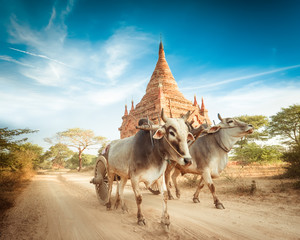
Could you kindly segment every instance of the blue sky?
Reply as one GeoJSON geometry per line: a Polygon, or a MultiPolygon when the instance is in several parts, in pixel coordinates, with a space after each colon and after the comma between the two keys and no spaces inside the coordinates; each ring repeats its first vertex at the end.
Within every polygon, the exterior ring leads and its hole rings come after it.
{"type": "Polygon", "coordinates": [[[211,120],[217,120],[218,111],[223,117],[260,114],[268,116],[274,115],[283,107],[300,103],[300,1],[294,1],[174,1],[96,1],[78,0],[60,1],[16,0],[8,1],[0,0],[0,127],[40,129],[39,133],[32,135],[30,141],[48,147],[42,138],[54,136],[58,132],[74,127],[93,130],[96,134],[104,136],[111,140],[118,138],[125,104],[138,103],[144,94],[158,58],[158,48],[161,34],[167,61],[180,89],[187,99],[192,100],[195,93],[199,102],[203,96],[211,120]]]}

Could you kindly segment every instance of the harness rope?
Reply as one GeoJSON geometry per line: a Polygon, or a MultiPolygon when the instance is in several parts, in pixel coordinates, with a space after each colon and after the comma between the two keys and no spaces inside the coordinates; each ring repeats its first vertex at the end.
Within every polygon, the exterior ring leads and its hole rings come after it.
{"type": "Polygon", "coordinates": [[[229,150],[222,141],[221,139],[217,139],[216,135],[215,133],[214,137],[217,143],[221,149],[227,153],[230,152],[231,148],[229,150]]]}
{"type": "MultiPolygon", "coordinates": [[[[201,135],[201,133],[197,136],[196,136],[194,141],[190,143],[189,148],[193,145],[198,138],[203,137],[209,134],[214,134],[214,138],[215,138],[217,143],[221,149],[225,151],[227,153],[233,148],[228,149],[222,141],[221,139],[217,139],[216,136],[215,132],[211,133],[208,133],[201,135]]],[[[241,123],[240,125],[237,121],[238,126],[231,126],[221,127],[220,130],[222,129],[226,129],[240,127],[241,123]]]]}
{"type": "Polygon", "coordinates": [[[164,138],[169,145],[178,155],[179,156],[182,158],[184,158],[184,156],[179,153],[175,148],[169,141],[165,136],[164,134],[164,138]]]}

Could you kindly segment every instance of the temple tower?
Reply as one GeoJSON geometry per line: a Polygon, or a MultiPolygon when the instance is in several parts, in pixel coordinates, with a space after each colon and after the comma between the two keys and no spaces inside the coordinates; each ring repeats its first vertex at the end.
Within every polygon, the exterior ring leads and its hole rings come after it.
{"type": "Polygon", "coordinates": [[[162,42],[160,42],[159,49],[159,55],[157,63],[146,89],[146,93],[134,109],[134,105],[133,100],[129,115],[127,109],[127,105],[125,105],[125,115],[122,117],[123,121],[121,126],[119,129],[121,138],[123,138],[131,136],[137,132],[136,127],[140,118],[145,118],[148,116],[154,123],[158,123],[158,118],[163,107],[167,117],[179,117],[184,114],[189,110],[192,112],[189,121],[193,121],[193,126],[196,127],[201,124],[206,122],[211,125],[211,122],[208,116],[208,112],[205,108],[203,99],[202,97],[201,108],[199,106],[194,95],[194,103],[186,99],[180,91],[176,82],[172,74],[165,57],[165,54],[162,42]]]}

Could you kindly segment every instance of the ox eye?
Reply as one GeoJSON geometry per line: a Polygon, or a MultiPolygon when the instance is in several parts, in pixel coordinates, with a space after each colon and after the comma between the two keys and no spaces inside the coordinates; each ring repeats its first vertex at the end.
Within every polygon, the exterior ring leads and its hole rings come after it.
{"type": "Polygon", "coordinates": [[[233,123],[233,120],[228,120],[227,122],[228,124],[233,123]]]}
{"type": "Polygon", "coordinates": [[[175,133],[171,131],[170,132],[170,136],[171,134],[174,138],[175,137],[175,133]]]}

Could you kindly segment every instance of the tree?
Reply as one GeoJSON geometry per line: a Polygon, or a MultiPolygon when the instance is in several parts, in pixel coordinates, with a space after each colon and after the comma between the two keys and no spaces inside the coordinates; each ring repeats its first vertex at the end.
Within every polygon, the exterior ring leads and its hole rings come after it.
{"type": "MultiPolygon", "coordinates": [[[[93,131],[91,130],[86,130],[78,128],[73,128],[62,132],[58,132],[56,135],[56,140],[57,138],[58,142],[62,143],[68,146],[69,147],[76,148],[78,151],[79,168],[78,170],[79,172],[82,168],[82,155],[83,151],[91,146],[101,144],[105,141],[106,138],[101,136],[95,136],[93,131]]],[[[46,139],[47,142],[50,139],[46,139]]]]}
{"type": "Polygon", "coordinates": [[[25,129],[14,129],[10,130],[7,128],[0,128],[0,151],[10,150],[9,149],[10,147],[16,144],[19,144],[23,142],[27,141],[28,137],[27,139],[26,137],[18,140],[15,139],[17,136],[26,134],[33,133],[37,132],[39,130],[32,130],[27,128],[25,129]]]}
{"type": "Polygon", "coordinates": [[[287,144],[289,146],[289,150],[283,153],[283,161],[289,163],[286,173],[287,177],[300,177],[300,105],[295,104],[290,106],[287,108],[282,108],[280,112],[273,116],[272,115],[269,130],[271,135],[275,135],[279,136],[283,139],[283,143],[287,144]]]}
{"type": "Polygon", "coordinates": [[[29,169],[37,169],[40,163],[44,162],[43,161],[42,157],[43,153],[43,148],[36,144],[31,144],[33,143],[25,142],[27,143],[16,145],[15,147],[11,148],[10,155],[10,156],[12,160],[10,167],[15,170],[18,169],[18,170],[29,169]]]}
{"type": "Polygon", "coordinates": [[[234,160],[240,161],[244,164],[248,164],[254,162],[261,162],[259,163],[268,162],[273,162],[280,161],[280,159],[282,155],[282,150],[280,146],[260,146],[257,144],[253,142],[252,142],[243,146],[243,148],[236,148],[235,151],[235,155],[231,158],[234,160]]]}
{"type": "Polygon", "coordinates": [[[61,143],[57,143],[49,148],[48,152],[47,150],[43,157],[45,160],[50,161],[52,162],[52,166],[64,167],[67,160],[71,158],[74,153],[74,152],[69,149],[66,145],[61,143]]]}
{"type": "MultiPolygon", "coordinates": [[[[97,157],[93,155],[89,154],[84,154],[83,152],[82,157],[82,166],[87,166],[94,165],[96,161],[97,157]]],[[[67,160],[66,164],[66,168],[67,167],[71,169],[75,169],[78,165],[78,153],[75,153],[71,158],[67,160]]]]}
{"type": "Polygon", "coordinates": [[[270,124],[268,129],[271,135],[275,136],[276,135],[282,136],[280,137],[286,140],[283,142],[290,145],[296,145],[299,149],[300,147],[300,105],[294,105],[290,106],[287,108],[282,108],[282,110],[275,115],[271,116],[271,119],[270,124]]]}
{"type": "Polygon", "coordinates": [[[22,135],[37,132],[37,130],[25,129],[16,129],[10,130],[7,128],[0,128],[0,167],[5,168],[9,168],[13,171],[23,169],[25,166],[30,167],[36,167],[35,163],[40,161],[40,156],[43,150],[42,148],[37,145],[34,145],[30,143],[23,143],[27,140],[26,136],[20,139],[15,139],[22,135]]]}

